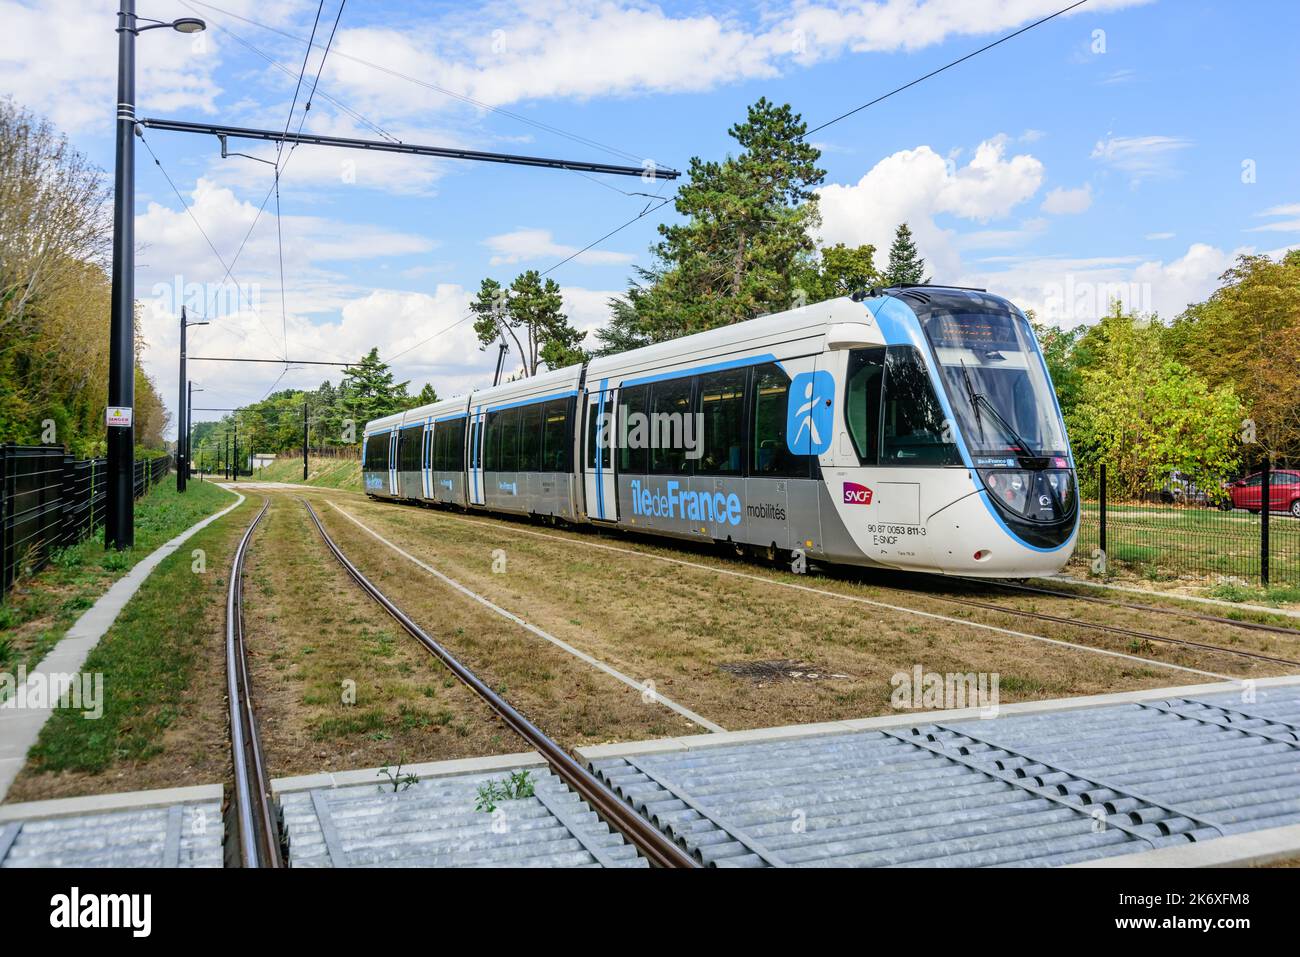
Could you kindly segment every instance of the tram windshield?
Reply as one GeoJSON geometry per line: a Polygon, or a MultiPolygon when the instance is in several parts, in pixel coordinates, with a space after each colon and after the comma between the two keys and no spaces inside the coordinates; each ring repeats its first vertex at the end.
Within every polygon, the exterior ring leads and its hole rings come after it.
{"type": "Polygon", "coordinates": [[[940,313],[925,319],[924,328],[942,372],[945,388],[977,467],[1016,466],[1015,455],[1063,458],[1067,455],[1064,430],[1035,340],[1027,320],[1017,314],[964,314],[940,313]]]}

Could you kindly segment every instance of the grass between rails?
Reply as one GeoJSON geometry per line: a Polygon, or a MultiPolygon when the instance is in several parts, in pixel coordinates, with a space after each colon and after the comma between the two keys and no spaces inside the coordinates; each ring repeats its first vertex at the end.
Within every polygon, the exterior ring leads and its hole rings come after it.
{"type": "Polygon", "coordinates": [[[1003,702],[1199,682],[1199,676],[975,628],[980,622],[1229,674],[1276,673],[1218,653],[1210,661],[1169,646],[1137,647],[1087,631],[958,607],[934,597],[825,576],[798,577],[759,565],[729,561],[698,550],[564,532],[542,540],[527,525],[348,499],[339,504],[385,536],[469,587],[638,680],[654,680],[658,690],[730,729],[891,713],[892,676],[921,664],[927,672],[998,672],[1003,702]],[[815,673],[848,676],[818,681],[753,681],[720,671],[722,664],[776,659],[805,661],[815,673]],[[778,582],[813,587],[832,593],[914,607],[960,620],[945,622],[783,587],[778,582]],[[493,574],[493,551],[504,550],[507,572],[493,574]],[[653,559],[651,555],[694,562],[703,568],[687,567],[653,559]],[[632,550],[633,554],[614,553],[590,546],[599,543],[632,550]],[[723,568],[751,577],[719,576],[723,568]]]}
{"type": "Polygon", "coordinates": [[[54,553],[50,565],[34,576],[17,581],[0,609],[0,671],[15,671],[19,666],[34,667],[88,608],[138,561],[148,556],[153,550],[201,520],[236,501],[229,493],[211,484],[192,482],[184,496],[176,492],[174,476],[170,476],[135,503],[135,547],[122,551],[105,551],[102,527],[84,541],[54,553]]]}
{"type": "Polygon", "coordinates": [[[245,573],[245,631],[259,725],[271,773],[276,776],[458,758],[520,749],[519,741],[495,719],[490,710],[354,583],[329,553],[302,505],[288,494],[272,494],[272,506],[254,536],[245,573]]]}
{"type": "MultiPolygon", "coordinates": [[[[202,530],[154,569],[86,660],[84,673],[103,673],[104,711],[101,718],[89,721],[73,710],[55,710],[6,799],[17,801],[124,790],[191,785],[225,780],[230,768],[225,710],[224,603],[230,558],[258,503],[251,498],[227,516],[202,530]],[[203,551],[203,564],[196,564],[195,549],[203,551]]],[[[228,504],[229,495],[216,490],[228,504]]]]}

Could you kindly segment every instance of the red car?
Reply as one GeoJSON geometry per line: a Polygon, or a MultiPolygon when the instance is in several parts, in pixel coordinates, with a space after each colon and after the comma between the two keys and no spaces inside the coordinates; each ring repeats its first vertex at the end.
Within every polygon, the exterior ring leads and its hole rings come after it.
{"type": "MultiPolygon", "coordinates": [[[[1279,469],[1272,471],[1270,478],[1270,512],[1287,512],[1300,519],[1300,471],[1279,469]]],[[[1254,473],[1230,484],[1226,488],[1230,496],[1230,503],[1225,501],[1220,507],[1226,510],[1231,507],[1245,509],[1254,514],[1260,513],[1262,504],[1262,473],[1254,473]]]]}

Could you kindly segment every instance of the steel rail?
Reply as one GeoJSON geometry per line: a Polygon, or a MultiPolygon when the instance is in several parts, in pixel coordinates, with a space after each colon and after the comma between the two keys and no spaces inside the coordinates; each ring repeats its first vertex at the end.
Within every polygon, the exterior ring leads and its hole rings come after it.
{"type": "Polygon", "coordinates": [[[235,777],[234,800],[238,825],[241,861],[243,867],[283,867],[278,826],[274,815],[269,783],[252,700],[242,619],[242,575],[247,550],[254,531],[269,508],[270,500],[265,498],[260,510],[243,535],[232,562],[227,598],[226,659],[232,753],[235,777]]]}
{"type": "Polygon", "coordinates": [[[604,785],[562,747],[494,691],[474,673],[410,618],[351,562],[329,535],[309,502],[301,500],[328,549],[352,579],[410,634],[446,665],[458,679],[483,699],[505,722],[538,751],[558,776],[569,786],[610,826],[624,835],[654,866],[674,868],[697,868],[700,864],[604,785]]]}
{"type": "MultiPolygon", "coordinates": [[[[1300,639],[1300,629],[1268,623],[1243,620],[1191,611],[1186,609],[1165,607],[1139,602],[1131,602],[1074,592],[1052,589],[1015,582],[997,581],[999,587],[1108,606],[1161,614],[1193,620],[1211,622],[1246,629],[1281,634],[1300,639]]],[[[984,584],[977,579],[971,579],[960,576],[952,576],[956,580],[973,585],[984,584]]],[[[1268,612],[1254,612],[1265,616],[1268,612]]]]}

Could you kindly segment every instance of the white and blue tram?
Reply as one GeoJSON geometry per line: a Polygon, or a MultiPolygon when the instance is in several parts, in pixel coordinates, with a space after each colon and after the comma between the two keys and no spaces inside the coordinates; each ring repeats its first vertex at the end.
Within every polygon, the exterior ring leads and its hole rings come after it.
{"type": "Polygon", "coordinates": [[[1024,577],[1054,573],[1068,561],[1078,532],[1079,510],[1073,460],[1048,372],[1026,317],[1008,301],[980,290],[915,285],[831,300],[568,367],[373,421],[364,429],[364,490],[373,497],[592,524],[734,546],[774,556],[801,551],[809,560],[989,577],[1024,577]]]}

